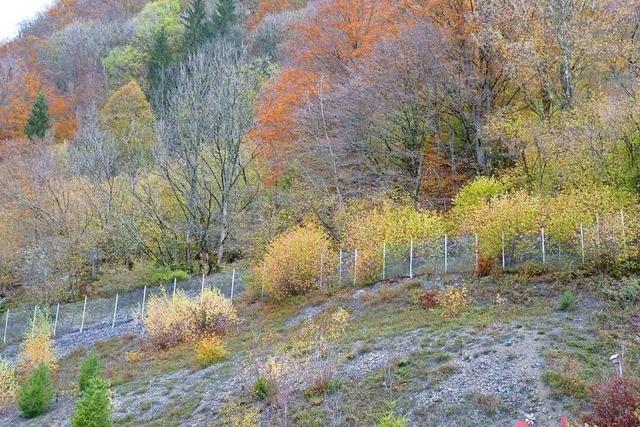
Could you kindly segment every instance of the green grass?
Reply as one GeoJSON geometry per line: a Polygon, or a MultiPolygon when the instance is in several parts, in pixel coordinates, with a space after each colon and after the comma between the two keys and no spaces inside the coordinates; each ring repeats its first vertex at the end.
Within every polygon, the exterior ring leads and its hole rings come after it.
{"type": "Polygon", "coordinates": [[[559,372],[547,371],[542,376],[543,382],[553,388],[556,395],[561,396],[566,396],[578,399],[584,399],[589,396],[588,385],[579,378],[572,377],[559,372]]]}

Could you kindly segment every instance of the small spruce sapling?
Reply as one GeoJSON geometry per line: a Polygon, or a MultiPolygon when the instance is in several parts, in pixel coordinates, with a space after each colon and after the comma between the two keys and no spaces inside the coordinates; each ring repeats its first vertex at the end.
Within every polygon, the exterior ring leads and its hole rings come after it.
{"type": "Polygon", "coordinates": [[[85,390],[82,396],[77,403],[75,412],[71,423],[72,427],[111,427],[113,424],[111,417],[111,401],[106,381],[100,377],[94,377],[89,380],[85,390]]]}
{"type": "Polygon", "coordinates": [[[89,384],[92,379],[97,377],[101,377],[102,373],[102,367],[101,363],[99,359],[96,355],[89,355],[84,361],[81,367],[78,380],[78,384],[80,392],[84,392],[87,388],[89,384]]]}
{"type": "Polygon", "coordinates": [[[33,418],[46,412],[51,406],[55,393],[54,385],[49,367],[42,363],[29,377],[27,381],[22,388],[20,394],[18,402],[18,406],[23,415],[28,418],[33,418]]]}

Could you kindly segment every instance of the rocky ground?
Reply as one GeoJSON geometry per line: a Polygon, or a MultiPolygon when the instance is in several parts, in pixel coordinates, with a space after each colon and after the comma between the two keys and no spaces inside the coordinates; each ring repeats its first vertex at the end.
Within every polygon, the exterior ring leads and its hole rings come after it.
{"type": "MultiPolygon", "coordinates": [[[[513,300],[497,306],[494,299],[497,284],[479,284],[474,292],[474,307],[458,319],[446,320],[417,306],[414,299],[421,288],[443,287],[443,279],[424,279],[419,282],[405,280],[354,290],[343,290],[289,302],[285,309],[248,302],[238,307],[244,318],[242,329],[228,339],[232,355],[228,360],[203,368],[193,363],[192,348],[176,348],[163,355],[150,355],[135,324],[123,323],[111,330],[61,338],[56,342],[69,365],[77,366],[78,361],[89,349],[103,354],[113,386],[114,416],[117,425],[240,425],[256,414],[262,425],[373,425],[386,413],[401,415],[412,425],[479,425],[512,426],[516,420],[531,414],[540,426],[557,426],[561,415],[577,416],[586,403],[558,392],[544,378],[546,373],[558,368],[558,357],[549,354],[571,354],[567,342],[588,342],[594,340],[593,317],[603,309],[602,303],[587,294],[581,294],[575,312],[562,312],[554,308],[559,286],[542,281],[527,287],[527,296],[513,294],[513,300]],[[256,337],[267,330],[274,334],[273,343],[261,351],[278,355],[295,344],[296,332],[339,307],[346,309],[351,315],[350,326],[334,345],[333,388],[317,395],[309,392],[309,384],[303,370],[292,369],[285,408],[276,402],[256,398],[251,389],[256,377],[256,337]],[[130,356],[140,352],[141,360],[130,356]]],[[[13,411],[0,418],[1,425],[68,425],[74,408],[74,392],[61,392],[54,408],[39,419],[27,421],[13,411]]],[[[451,276],[445,282],[456,286],[473,285],[471,277],[451,276]]],[[[588,355],[606,368],[606,348],[588,355]]],[[[73,369],[63,369],[59,376],[73,376],[73,369]]]]}

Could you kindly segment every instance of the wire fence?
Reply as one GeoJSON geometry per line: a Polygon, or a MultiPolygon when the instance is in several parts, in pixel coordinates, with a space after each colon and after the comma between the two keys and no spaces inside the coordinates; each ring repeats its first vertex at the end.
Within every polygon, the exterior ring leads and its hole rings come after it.
{"type": "MultiPolygon", "coordinates": [[[[382,242],[370,245],[366,248],[339,249],[335,260],[325,253],[319,256],[318,271],[318,287],[362,285],[379,281],[426,275],[442,275],[450,273],[475,273],[486,267],[487,261],[493,267],[507,271],[534,265],[548,270],[574,269],[602,257],[613,258],[633,253],[638,245],[637,234],[626,227],[624,213],[620,212],[620,222],[606,224],[598,220],[587,226],[579,225],[573,232],[559,236],[542,229],[536,233],[525,235],[510,235],[504,232],[483,238],[476,234],[463,236],[444,236],[427,241],[414,241],[393,245],[382,242]]],[[[139,319],[146,302],[151,295],[164,292],[170,294],[179,289],[194,298],[206,287],[219,288],[225,296],[232,299],[242,292],[251,278],[250,270],[234,269],[197,280],[143,288],[111,298],[102,298],[61,305],[39,306],[20,311],[7,310],[0,324],[3,328],[2,343],[7,344],[21,340],[28,331],[37,311],[42,310],[51,316],[55,337],[94,329],[113,328],[117,325],[139,319]]],[[[263,287],[260,296],[269,296],[263,287]]]]}
{"type": "Polygon", "coordinates": [[[147,300],[153,295],[165,293],[169,295],[179,290],[192,297],[196,297],[206,288],[219,288],[225,297],[233,299],[244,290],[245,285],[243,280],[245,275],[239,274],[237,270],[227,272],[217,273],[208,277],[184,282],[177,282],[156,286],[147,286],[130,292],[119,294],[112,298],[85,299],[76,303],[45,305],[38,305],[26,310],[7,310],[2,319],[2,334],[0,343],[9,344],[19,341],[29,332],[33,320],[38,312],[47,314],[52,322],[52,332],[55,337],[76,333],[84,333],[92,330],[108,328],[114,329],[118,325],[124,324],[140,318],[147,300]]]}

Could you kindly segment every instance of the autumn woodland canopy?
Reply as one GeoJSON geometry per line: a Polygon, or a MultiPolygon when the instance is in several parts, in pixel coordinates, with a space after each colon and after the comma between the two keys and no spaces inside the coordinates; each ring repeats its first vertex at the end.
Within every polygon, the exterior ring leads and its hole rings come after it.
{"type": "Polygon", "coordinates": [[[261,259],[277,237],[306,226],[310,246],[367,245],[372,239],[426,237],[446,232],[526,232],[558,217],[559,231],[570,229],[577,214],[582,222],[594,221],[597,214],[635,206],[640,187],[640,112],[636,98],[640,93],[640,7],[631,0],[61,0],[21,27],[19,35],[0,47],[0,296],[53,302],[99,292],[102,284],[164,268],[205,275],[231,261],[261,259]],[[405,226],[413,217],[421,226],[405,226]]]}

